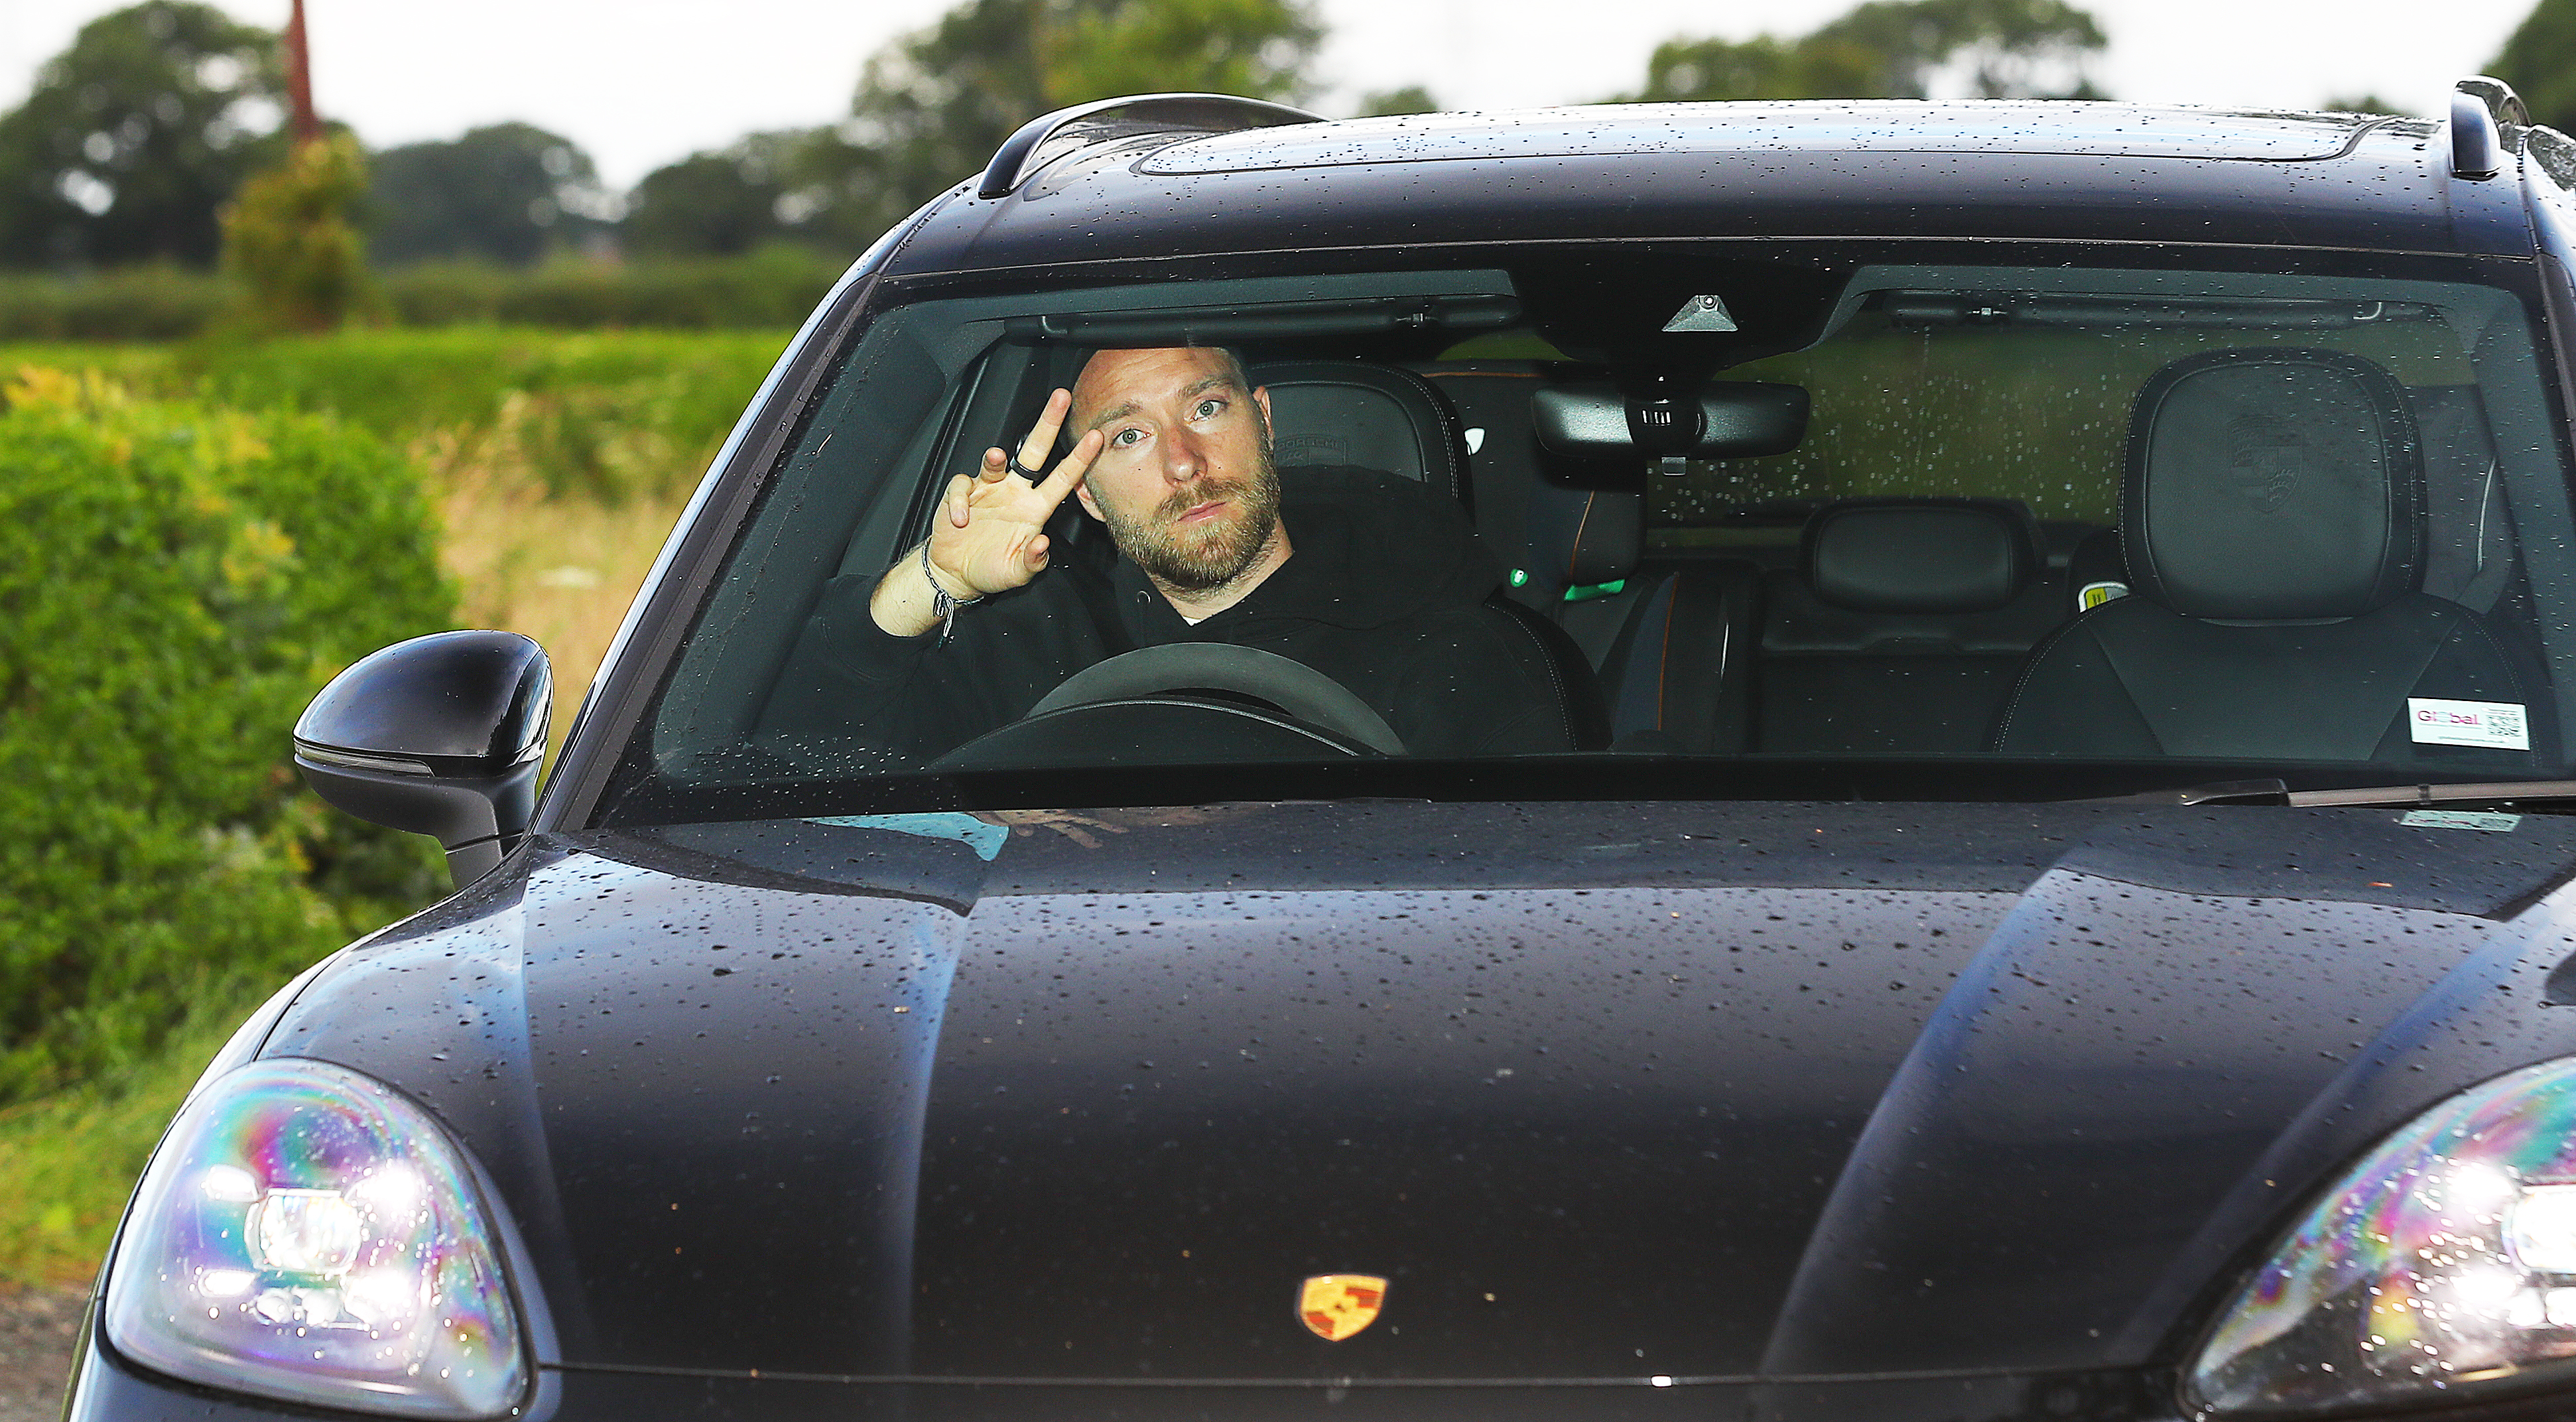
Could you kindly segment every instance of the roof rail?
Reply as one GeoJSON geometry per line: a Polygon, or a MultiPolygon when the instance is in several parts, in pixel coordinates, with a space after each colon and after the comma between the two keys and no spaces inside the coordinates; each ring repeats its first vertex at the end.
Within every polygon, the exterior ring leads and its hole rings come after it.
{"type": "Polygon", "coordinates": [[[1171,93],[1120,97],[1069,107],[1032,119],[999,146],[977,186],[978,199],[1000,198],[1014,191],[1043,167],[1068,153],[1116,138],[1154,131],[1222,133],[1260,127],[1326,121],[1321,115],[1269,102],[1213,93],[1171,93]]]}
{"type": "Polygon", "coordinates": [[[2501,169],[2505,147],[2502,125],[2528,126],[2532,122],[2527,107],[2510,85],[2500,79],[2480,75],[2459,80],[2450,100],[2451,171],[2455,177],[2477,180],[2493,178],[2501,169]]]}

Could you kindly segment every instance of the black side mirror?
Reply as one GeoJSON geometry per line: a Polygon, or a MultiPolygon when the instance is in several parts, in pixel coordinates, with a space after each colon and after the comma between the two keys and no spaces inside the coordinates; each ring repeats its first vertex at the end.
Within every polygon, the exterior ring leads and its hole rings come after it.
{"type": "Polygon", "coordinates": [[[298,769],[322,799],[361,819],[438,839],[446,849],[453,879],[460,888],[487,873],[524,838],[532,815],[553,697],[550,668],[541,646],[525,636],[499,631],[455,631],[414,638],[377,651],[340,673],[310,704],[293,729],[293,758],[298,769]]]}

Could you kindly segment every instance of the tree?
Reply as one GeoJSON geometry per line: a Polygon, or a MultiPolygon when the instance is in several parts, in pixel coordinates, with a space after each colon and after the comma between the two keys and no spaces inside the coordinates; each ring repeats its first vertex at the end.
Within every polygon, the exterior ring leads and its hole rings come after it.
{"type": "Polygon", "coordinates": [[[936,194],[982,168],[1002,141],[1029,119],[1058,107],[1130,92],[1209,91],[1272,99],[1300,99],[1310,88],[1306,72],[1323,32],[1307,0],[966,0],[928,28],[897,39],[868,62],[836,153],[820,145],[809,167],[810,189],[830,209],[828,225],[866,241],[936,194]]]}
{"type": "Polygon", "coordinates": [[[222,214],[225,268],[244,290],[251,323],[261,331],[322,332],[333,330],[368,302],[364,243],[349,215],[367,190],[367,166],[357,140],[343,132],[296,144],[283,166],[251,176],[222,214]]]}
{"type": "Polygon", "coordinates": [[[283,166],[252,175],[219,214],[224,268],[246,297],[241,313],[254,331],[319,333],[334,330],[371,300],[363,240],[354,217],[367,189],[365,154],[353,134],[325,125],[313,105],[304,0],[293,0],[284,39],[285,80],[289,99],[288,151],[283,166]]]}
{"type": "Polygon", "coordinates": [[[1047,99],[1058,106],[1133,93],[1187,91],[1231,94],[1264,99],[1301,98],[1309,86],[1304,73],[1323,37],[1322,25],[1307,8],[1290,0],[1116,0],[1112,3],[1063,4],[1040,9],[1037,36],[1047,99]]]}
{"type": "Polygon", "coordinates": [[[375,157],[371,202],[375,212],[374,251],[380,264],[434,258],[476,257],[512,265],[532,264],[554,245],[576,240],[616,214],[613,201],[600,184],[591,157],[570,140],[525,123],[512,122],[471,129],[456,140],[413,143],[386,150],[375,157]]]}
{"type": "Polygon", "coordinates": [[[1644,90],[1613,101],[1845,98],[1922,98],[1941,70],[1964,68],[1978,97],[2100,97],[2081,72],[2084,60],[2104,48],[2107,39],[2091,15],[2061,0],[1872,0],[1805,36],[1787,39],[1765,34],[1745,41],[1675,38],[1653,51],[1644,90]]]}
{"type": "Polygon", "coordinates": [[[2539,0],[2488,67],[2488,73],[2511,84],[2524,100],[2536,122],[2566,131],[2576,130],[2576,0],[2539,0]]]}
{"type": "Polygon", "coordinates": [[[1808,98],[1881,96],[1878,56],[1810,36],[1788,41],[1767,34],[1742,42],[1677,38],[1659,44],[1650,56],[1646,86],[1637,94],[1618,96],[1613,102],[1658,102],[1700,100],[1779,100],[1808,98]]]}
{"type": "Polygon", "coordinates": [[[146,0],[83,25],[70,47],[41,67],[25,104],[0,120],[0,263],[75,266],[163,259],[206,266],[219,251],[217,210],[249,172],[276,158],[281,82],[275,35],[188,0],[146,0]]]}
{"type": "Polygon", "coordinates": [[[1357,115],[1362,117],[1418,114],[1438,112],[1442,107],[1424,86],[1416,84],[1385,91],[1369,92],[1362,97],[1357,115]]]}
{"type": "Polygon", "coordinates": [[[2374,93],[2366,92],[2358,95],[2339,95],[2329,97],[2320,107],[2323,111],[2369,115],[2405,115],[2409,112],[2374,93]]]}
{"type": "Polygon", "coordinates": [[[810,229],[827,200],[815,195],[811,160],[816,148],[838,148],[827,130],[792,130],[750,135],[723,150],[699,153],[646,175],[631,196],[622,232],[626,249],[638,255],[733,255],[747,252],[767,242],[816,235],[810,229]]]}

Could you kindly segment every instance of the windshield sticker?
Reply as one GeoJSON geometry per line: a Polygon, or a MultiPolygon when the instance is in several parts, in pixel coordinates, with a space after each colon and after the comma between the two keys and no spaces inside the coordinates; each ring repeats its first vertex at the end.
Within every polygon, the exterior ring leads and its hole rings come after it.
{"type": "Polygon", "coordinates": [[[2517,814],[2489,812],[2426,810],[2407,811],[2399,821],[2402,826],[2502,832],[2510,832],[2518,826],[2522,817],[2517,814]]]}
{"type": "Polygon", "coordinates": [[[931,838],[952,840],[968,845],[983,861],[992,862],[1011,833],[1007,826],[988,823],[969,814],[950,812],[817,818],[806,821],[814,824],[888,830],[931,838]]]}
{"type": "Polygon", "coordinates": [[[2097,581],[2085,585],[2079,590],[2077,598],[2079,612],[2089,611],[2105,603],[2128,595],[2130,590],[2125,583],[2113,581],[2097,581]]]}
{"type": "Polygon", "coordinates": [[[2411,739],[2416,743],[2528,751],[2530,747],[2525,706],[2520,704],[2421,698],[2407,699],[2411,739]]]}

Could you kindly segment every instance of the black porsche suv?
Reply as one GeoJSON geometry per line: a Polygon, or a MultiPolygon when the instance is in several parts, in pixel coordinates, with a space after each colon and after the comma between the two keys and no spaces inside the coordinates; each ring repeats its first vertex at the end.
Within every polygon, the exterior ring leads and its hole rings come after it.
{"type": "Polygon", "coordinates": [[[1996,1419],[2566,1414],[2576,1393],[2576,864],[2576,527],[2570,505],[2576,148],[2491,80],[2466,80],[2443,120],[2063,103],[1673,105],[1335,121],[1222,96],[1146,96],[1049,115],[864,255],[798,335],[680,520],[544,785],[546,660],[508,633],[452,632],[383,650],[340,676],[294,729],[297,765],[337,805],[446,843],[459,895],[319,963],[241,1029],[170,1128],[101,1275],[70,1416],[1996,1419]],[[1242,630],[1285,593],[1365,647],[1380,594],[1438,552],[1451,639],[1336,673],[1242,630]],[[1082,392],[1138,364],[1189,373],[1163,422],[1082,392]],[[1249,589],[1166,574],[1240,529],[1261,530],[1249,589]],[[1008,579],[954,551],[993,509],[1029,510],[1008,579]],[[1413,674],[1470,643],[1516,692],[1413,674]],[[1264,478],[1200,483],[1201,454],[1252,439],[1264,478]]]}

